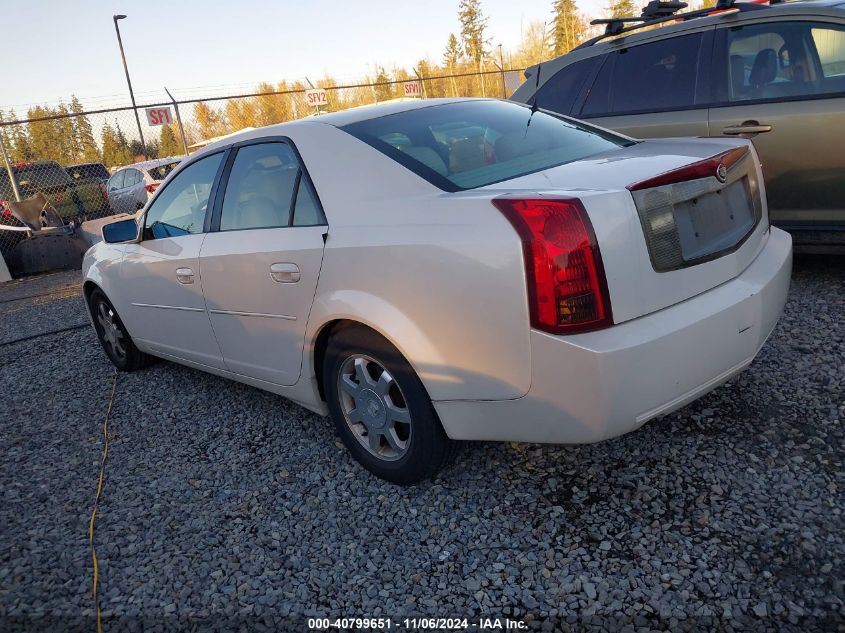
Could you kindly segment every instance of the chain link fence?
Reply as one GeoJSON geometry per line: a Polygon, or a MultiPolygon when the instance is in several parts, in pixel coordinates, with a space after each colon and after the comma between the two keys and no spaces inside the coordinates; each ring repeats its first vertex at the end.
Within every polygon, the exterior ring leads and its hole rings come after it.
{"type": "Polygon", "coordinates": [[[132,213],[143,207],[159,183],[184,156],[224,136],[240,131],[350,108],[403,99],[475,96],[508,97],[522,81],[522,69],[499,69],[480,72],[464,72],[415,77],[401,71],[381,81],[341,85],[325,79],[316,87],[325,91],[325,105],[311,106],[306,98],[310,86],[300,82],[260,85],[256,93],[156,103],[130,108],[84,110],[77,100],[56,109],[33,108],[26,119],[0,121],[0,212],[0,253],[6,258],[15,246],[29,235],[28,229],[16,216],[8,203],[38,196],[39,204],[50,205],[66,225],[117,213],[132,213]],[[158,111],[148,115],[148,108],[158,111]]]}

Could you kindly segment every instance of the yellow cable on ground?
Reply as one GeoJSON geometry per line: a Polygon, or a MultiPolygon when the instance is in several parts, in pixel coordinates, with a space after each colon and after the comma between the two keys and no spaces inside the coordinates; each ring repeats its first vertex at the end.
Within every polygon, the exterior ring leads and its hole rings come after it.
{"type": "Polygon", "coordinates": [[[103,426],[103,449],[95,498],[89,522],[88,533],[89,542],[91,549],[93,568],[93,597],[96,614],[96,625],[97,633],[102,633],[102,625],[98,594],[99,572],[98,561],[94,544],[94,526],[104,482],[105,466],[108,455],[109,438],[108,433],[108,423],[115,395],[118,372],[115,369],[112,389],[103,426]]]}

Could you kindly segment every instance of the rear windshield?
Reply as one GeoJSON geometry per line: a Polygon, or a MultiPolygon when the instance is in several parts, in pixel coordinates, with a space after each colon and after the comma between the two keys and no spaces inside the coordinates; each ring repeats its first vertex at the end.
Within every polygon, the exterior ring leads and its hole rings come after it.
{"type": "Polygon", "coordinates": [[[148,170],[148,175],[154,180],[164,180],[179,163],[181,161],[176,161],[169,163],[160,165],[148,170]]]}
{"type": "Polygon", "coordinates": [[[104,164],[94,164],[85,164],[66,167],[66,170],[71,177],[76,181],[90,179],[108,179],[110,175],[104,164]]]}
{"type": "Polygon", "coordinates": [[[533,112],[526,106],[504,101],[469,101],[426,107],[349,124],[340,128],[388,156],[443,190],[456,191],[475,188],[536,172],[630,144],[628,139],[540,111],[533,112]]]}

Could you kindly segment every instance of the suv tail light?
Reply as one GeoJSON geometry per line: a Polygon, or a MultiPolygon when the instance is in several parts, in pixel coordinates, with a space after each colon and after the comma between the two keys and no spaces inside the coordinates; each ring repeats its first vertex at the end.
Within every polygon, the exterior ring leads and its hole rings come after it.
{"type": "Polygon", "coordinates": [[[605,328],[613,324],[608,288],[600,253],[590,221],[580,200],[572,198],[542,199],[529,199],[501,197],[493,200],[493,204],[504,214],[522,239],[528,287],[529,308],[532,327],[554,334],[564,334],[589,331],[605,328]]]}
{"type": "Polygon", "coordinates": [[[145,187],[146,191],[151,194],[154,193],[159,186],[161,182],[152,182],[154,183],[147,184],[145,187]]]}

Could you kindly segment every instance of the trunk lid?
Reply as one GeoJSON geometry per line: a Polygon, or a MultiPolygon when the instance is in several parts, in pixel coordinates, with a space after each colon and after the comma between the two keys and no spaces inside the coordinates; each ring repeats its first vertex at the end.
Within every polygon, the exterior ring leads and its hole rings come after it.
{"type": "Polygon", "coordinates": [[[604,264],[615,323],[620,323],[673,305],[734,279],[752,262],[763,246],[768,233],[768,220],[759,162],[750,142],[731,139],[670,139],[647,141],[485,187],[491,193],[527,193],[579,197],[593,225],[604,264]]]}

